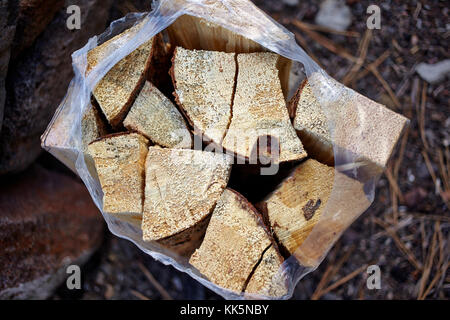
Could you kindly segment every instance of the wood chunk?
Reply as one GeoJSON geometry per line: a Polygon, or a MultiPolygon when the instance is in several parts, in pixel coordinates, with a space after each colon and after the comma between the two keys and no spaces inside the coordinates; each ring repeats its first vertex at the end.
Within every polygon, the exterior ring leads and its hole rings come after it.
{"type": "MultiPolygon", "coordinates": [[[[147,70],[151,60],[154,42],[153,37],[121,60],[113,67],[108,72],[97,84],[93,92],[94,96],[112,127],[118,127],[127,113],[132,102],[142,83],[145,79],[147,70]]],[[[94,67],[103,59],[108,56],[111,52],[119,47],[137,33],[139,25],[138,25],[118,35],[88,52],[88,60],[87,73],[91,72],[94,67]]]]}
{"type": "Polygon", "coordinates": [[[223,154],[186,149],[165,149],[158,147],[149,147],[146,163],[146,175],[145,196],[142,227],[144,241],[160,240],[176,234],[194,226],[209,215],[220,196],[228,181],[231,168],[231,158],[223,154]]]}
{"type": "Polygon", "coordinates": [[[103,211],[124,220],[134,223],[140,223],[142,216],[142,210],[144,183],[144,166],[148,148],[148,140],[140,134],[134,133],[122,133],[118,134],[111,134],[91,143],[88,147],[88,151],[92,158],[93,158],[103,192],[103,211]]]}
{"type": "Polygon", "coordinates": [[[245,292],[249,294],[255,294],[275,298],[275,297],[279,298],[287,294],[287,283],[286,275],[282,267],[283,259],[276,248],[272,245],[264,254],[259,264],[256,268],[247,285],[245,292]]]}
{"type": "Polygon", "coordinates": [[[158,145],[171,148],[191,148],[192,144],[192,140],[191,135],[181,114],[172,102],[166,97],[150,82],[146,81],[145,85],[140,92],[124,121],[124,125],[127,129],[137,131],[158,145]]]}
{"type": "MultiPolygon", "coordinates": [[[[203,50],[218,51],[230,53],[242,53],[263,52],[268,50],[256,42],[221,26],[201,18],[186,15],[180,17],[171,25],[167,29],[171,43],[177,46],[192,50],[192,49],[203,50]]],[[[285,97],[287,97],[289,89],[289,77],[292,61],[286,58],[280,57],[277,67],[279,69],[281,84],[285,97]]],[[[229,8],[221,8],[226,12],[229,8]]],[[[218,15],[215,9],[213,15],[218,15]]],[[[272,21],[267,21],[267,23],[272,23],[272,21]]],[[[267,18],[265,16],[260,18],[267,18]]]]}
{"type": "Polygon", "coordinates": [[[201,245],[203,239],[210,220],[211,215],[208,215],[202,220],[198,222],[193,226],[172,236],[157,240],[158,244],[170,250],[170,252],[175,253],[183,257],[190,257],[195,250],[201,245]]]}
{"type": "Polygon", "coordinates": [[[81,123],[82,152],[86,152],[89,144],[93,141],[107,134],[107,128],[105,122],[104,124],[97,109],[90,103],[87,107],[86,111],[82,118],[81,123]]]}
{"type": "Polygon", "coordinates": [[[224,136],[231,117],[231,108],[236,69],[235,54],[231,53],[197,50],[187,50],[178,46],[175,50],[171,72],[174,84],[176,101],[184,112],[194,128],[204,134],[206,138],[220,145],[224,136]]]}
{"type": "Polygon", "coordinates": [[[341,173],[335,172],[334,182],[330,182],[332,190],[327,202],[322,204],[323,210],[321,213],[321,218],[316,224],[308,236],[303,242],[300,248],[294,254],[297,259],[303,266],[310,267],[316,267],[322,260],[330,248],[339,237],[350,225],[361,214],[369,207],[371,203],[367,197],[364,190],[364,184],[356,180],[352,179],[341,173]]]}
{"type": "Polygon", "coordinates": [[[344,229],[361,213],[371,204],[366,197],[361,183],[340,173],[335,173],[335,169],[310,158],[298,166],[291,176],[286,179],[276,190],[263,201],[258,206],[271,227],[276,238],[287,254],[295,254],[304,266],[315,266],[344,229]],[[310,239],[311,235],[318,237],[325,236],[319,240],[314,241],[310,239]],[[323,234],[317,233],[318,229],[323,230],[323,234]],[[326,209],[326,216],[323,215],[326,209]]]}
{"type": "Polygon", "coordinates": [[[230,189],[225,189],[214,210],[204,239],[199,249],[194,252],[189,261],[198,271],[215,284],[222,287],[239,293],[243,291],[248,278],[264,252],[272,243],[271,238],[264,226],[260,215],[247,200],[236,192],[230,189]]]}
{"type": "Polygon", "coordinates": [[[257,43],[240,35],[218,25],[201,18],[188,15],[183,15],[176,20],[172,25],[167,28],[170,40],[174,44],[190,50],[195,49],[199,49],[213,51],[219,51],[231,53],[244,53],[264,51],[264,47],[257,43]]]}
{"type": "Polygon", "coordinates": [[[249,159],[256,145],[259,137],[266,136],[275,137],[279,145],[279,157],[274,157],[274,162],[282,162],[301,159],[306,157],[306,153],[292,126],[281,88],[277,67],[278,55],[271,53],[252,53],[248,54],[238,54],[237,58],[238,64],[238,74],[232,114],[232,120],[223,142],[223,147],[241,157],[249,159]]]}
{"type": "Polygon", "coordinates": [[[350,153],[356,162],[360,162],[371,167],[371,172],[378,173],[385,168],[392,152],[408,121],[405,117],[349,89],[344,90],[342,85],[331,79],[326,78],[321,74],[315,73],[305,80],[300,86],[290,103],[290,110],[295,110],[294,126],[310,155],[319,160],[331,165],[334,161],[333,144],[340,150],[350,153]],[[320,93],[324,102],[318,102],[314,94],[320,93]],[[334,101],[327,98],[341,92],[334,101]],[[333,128],[333,134],[329,129],[333,128]],[[322,107],[321,103],[327,106],[322,107]],[[329,114],[324,113],[328,110],[329,114]]]}
{"type": "Polygon", "coordinates": [[[281,245],[291,254],[301,245],[317,222],[320,220],[320,216],[332,190],[334,179],[334,168],[320,163],[312,159],[304,162],[298,166],[291,176],[286,179],[281,185],[258,206],[262,208],[263,213],[268,221],[281,245]],[[313,202],[314,211],[310,209],[313,202]]]}

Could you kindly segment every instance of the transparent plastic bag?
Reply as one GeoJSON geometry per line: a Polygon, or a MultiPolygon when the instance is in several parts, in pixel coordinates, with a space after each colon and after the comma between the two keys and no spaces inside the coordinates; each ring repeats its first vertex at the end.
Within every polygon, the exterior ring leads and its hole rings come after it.
{"type": "MultiPolygon", "coordinates": [[[[42,146],[78,174],[88,189],[97,207],[102,210],[102,191],[99,180],[82,150],[81,121],[89,103],[93,89],[102,77],[119,61],[152,37],[168,27],[184,14],[204,19],[252,40],[268,50],[278,54],[301,66],[324,113],[333,144],[335,170],[342,172],[354,179],[354,185],[341,175],[336,174],[333,189],[320,219],[307,238],[291,257],[285,260],[279,272],[287,281],[288,292],[283,299],[291,297],[296,284],[304,276],[315,269],[344,230],[369,207],[374,197],[374,188],[383,166],[392,152],[401,130],[397,130],[396,137],[387,137],[384,124],[373,122],[375,110],[358,103],[360,96],[352,90],[340,84],[328,76],[297,44],[292,34],[261,11],[249,1],[235,0],[155,0],[151,13],[133,13],[113,22],[103,34],[91,38],[84,47],[73,53],[72,57],[75,76],[69,86],[67,93],[42,138],[42,146]],[[88,51],[116,35],[137,24],[141,27],[132,33],[86,76],[87,58],[88,51]],[[367,151],[382,159],[375,165],[360,155],[367,151]],[[349,109],[352,117],[350,126],[338,124],[348,122],[349,109]],[[381,131],[376,140],[371,139],[377,131],[381,131]],[[341,114],[339,108],[348,110],[341,114]]],[[[257,298],[272,298],[245,294],[239,294],[220,287],[209,281],[184,260],[159,246],[143,241],[141,228],[102,212],[110,231],[117,236],[130,240],[143,251],[164,264],[169,264],[191,276],[210,289],[228,299],[257,298]]],[[[297,77],[291,77],[290,96],[300,84],[297,77]]],[[[404,126],[403,122],[399,120],[391,126],[404,126]]]]}

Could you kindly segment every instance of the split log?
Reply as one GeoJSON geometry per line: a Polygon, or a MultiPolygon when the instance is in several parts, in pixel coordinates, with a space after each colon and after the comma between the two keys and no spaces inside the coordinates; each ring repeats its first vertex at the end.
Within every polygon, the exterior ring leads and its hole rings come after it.
{"type": "Polygon", "coordinates": [[[194,252],[189,261],[202,275],[217,285],[232,291],[239,293],[244,291],[249,278],[261,259],[263,254],[272,244],[272,239],[264,225],[262,219],[257,211],[246,199],[236,192],[230,189],[225,189],[214,210],[204,239],[199,249],[194,252]]]}
{"type": "Polygon", "coordinates": [[[231,118],[231,108],[235,77],[236,71],[235,54],[214,51],[192,50],[187,50],[178,46],[174,51],[173,64],[171,73],[175,90],[174,94],[177,102],[186,115],[194,129],[204,134],[205,138],[209,139],[220,146],[231,118]]]}
{"type": "Polygon", "coordinates": [[[217,202],[228,181],[231,169],[231,158],[225,155],[196,150],[178,149],[165,149],[158,147],[149,147],[146,163],[146,176],[145,195],[142,226],[144,241],[152,241],[165,239],[164,243],[178,243],[175,239],[167,239],[184,231],[185,233],[178,238],[183,238],[187,235],[192,237],[190,228],[196,228],[197,224],[208,218],[217,202]]]}
{"type": "Polygon", "coordinates": [[[238,72],[236,88],[232,110],[232,117],[230,125],[223,142],[223,148],[233,152],[238,156],[246,159],[250,159],[260,136],[274,137],[278,142],[279,152],[273,159],[275,163],[302,159],[306,157],[306,153],[291,123],[285,101],[283,96],[276,66],[279,56],[272,53],[237,54],[238,72]]]}
{"type": "MultiPolygon", "coordinates": [[[[126,115],[142,83],[145,79],[147,70],[149,68],[154,48],[153,37],[121,60],[109,70],[107,74],[98,82],[93,92],[93,94],[99,105],[112,127],[118,127],[126,115]]],[[[86,71],[88,75],[97,64],[138,32],[140,23],[89,51],[87,57],[88,63],[86,71]]]]}
{"type": "Polygon", "coordinates": [[[298,166],[291,176],[286,179],[276,190],[257,206],[262,212],[267,223],[273,232],[275,237],[286,255],[295,255],[304,266],[316,266],[343,230],[349,226],[352,221],[368,207],[370,203],[365,194],[361,183],[338,172],[333,168],[312,159],[309,159],[298,166]]]}
{"type": "Polygon", "coordinates": [[[132,131],[136,131],[145,136],[154,143],[164,147],[185,148],[192,148],[192,140],[191,135],[182,116],[174,104],[151,83],[146,81],[143,87],[130,110],[123,123],[126,128],[132,131]]]}
{"type": "MultiPolygon", "coordinates": [[[[211,22],[204,19],[188,15],[184,15],[180,17],[167,29],[171,44],[192,50],[195,49],[199,50],[218,51],[229,53],[245,53],[262,52],[269,51],[258,43],[219,25],[211,22]]],[[[277,65],[279,76],[284,96],[287,98],[289,87],[289,82],[292,60],[280,56],[277,65]]],[[[266,22],[271,23],[271,21],[266,22]]]]}
{"type": "Polygon", "coordinates": [[[248,294],[279,298],[287,294],[287,280],[282,265],[284,260],[276,248],[272,244],[263,255],[261,260],[255,269],[246,287],[245,292],[248,294]]]}
{"type": "Polygon", "coordinates": [[[323,162],[332,165],[334,161],[333,144],[341,154],[348,153],[352,161],[366,166],[370,171],[370,176],[380,172],[384,169],[397,142],[408,122],[407,118],[349,89],[345,90],[343,86],[332,79],[325,78],[322,74],[314,73],[300,85],[296,93],[290,102],[289,108],[295,115],[293,124],[310,155],[323,162]],[[320,102],[316,97],[317,93],[322,97],[320,102]]]}
{"type": "Polygon", "coordinates": [[[81,121],[81,131],[82,151],[86,152],[89,144],[93,141],[98,139],[107,134],[108,131],[107,126],[103,121],[99,112],[95,106],[91,102],[87,107],[85,112],[81,121]]]}
{"type": "Polygon", "coordinates": [[[148,148],[148,140],[144,137],[136,133],[120,133],[109,135],[91,143],[88,147],[88,153],[93,158],[103,192],[103,211],[119,218],[135,224],[140,224],[142,217],[142,209],[144,185],[144,166],[148,148]]]}

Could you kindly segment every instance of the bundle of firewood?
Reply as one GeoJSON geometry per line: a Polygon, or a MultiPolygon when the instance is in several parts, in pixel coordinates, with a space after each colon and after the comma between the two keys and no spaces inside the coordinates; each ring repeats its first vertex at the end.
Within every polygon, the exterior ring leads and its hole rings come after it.
{"type": "MultiPolygon", "coordinates": [[[[204,277],[219,286],[233,291],[279,297],[287,293],[287,280],[282,267],[284,260],[293,254],[303,266],[315,266],[334,240],[370,202],[365,196],[362,183],[334,169],[334,148],[348,152],[372,172],[383,169],[406,122],[405,118],[358,94],[341,98],[331,114],[325,112],[316,96],[325,82],[322,74],[314,74],[301,83],[295,95],[288,101],[290,61],[241,36],[204,20],[183,15],[165,31],[150,39],[116,64],[97,84],[92,95],[91,103],[82,120],[82,141],[87,163],[95,165],[90,170],[97,174],[103,191],[103,212],[142,228],[143,241],[159,245],[183,257],[204,277]],[[280,168],[271,179],[261,180],[261,171],[268,163],[276,163],[280,168]],[[366,117],[371,129],[363,132],[358,131],[361,114],[366,117]],[[341,211],[348,212],[345,218],[336,219],[334,213],[341,211]],[[314,241],[302,248],[308,237],[313,237],[314,241]],[[328,125],[331,116],[334,126],[328,125]]],[[[88,51],[87,74],[105,57],[139,29],[139,24],[88,51]]]]}

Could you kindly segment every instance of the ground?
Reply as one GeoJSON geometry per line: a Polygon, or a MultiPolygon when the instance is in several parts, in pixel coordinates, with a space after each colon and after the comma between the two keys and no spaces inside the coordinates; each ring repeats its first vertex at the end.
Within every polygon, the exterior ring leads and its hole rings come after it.
{"type": "MultiPolygon", "coordinates": [[[[347,1],[353,16],[352,24],[344,35],[316,29],[313,25],[319,2],[300,0],[297,7],[286,6],[283,1],[255,0],[257,5],[297,35],[298,40],[306,50],[333,77],[359,92],[406,116],[411,120],[409,129],[400,143],[386,172],[378,181],[375,200],[369,209],[357,219],[336,244],[318,269],[304,277],[297,286],[292,299],[448,299],[450,295],[450,278],[447,272],[449,261],[449,216],[450,187],[449,172],[450,154],[449,150],[450,134],[449,79],[433,85],[425,83],[415,72],[415,67],[419,62],[433,63],[449,58],[448,43],[450,32],[448,28],[448,4],[444,1],[388,1],[381,5],[381,30],[366,31],[366,9],[373,1],[347,1]],[[367,265],[379,265],[381,272],[381,289],[369,290],[366,285],[367,265]],[[299,20],[309,24],[297,24],[299,20]],[[361,57],[359,66],[356,58],[361,57]]],[[[110,299],[158,299],[171,297],[175,299],[215,299],[220,298],[185,274],[163,265],[141,252],[132,243],[118,238],[106,232],[104,244],[84,269],[83,290],[73,293],[61,287],[53,298],[110,299]]],[[[129,1],[114,10],[117,17],[140,6],[129,1]]]]}

